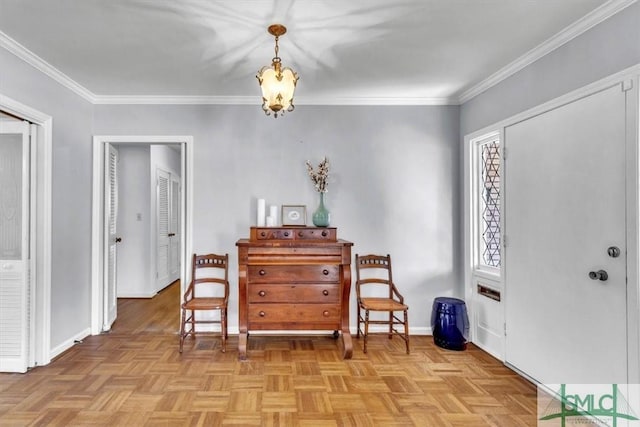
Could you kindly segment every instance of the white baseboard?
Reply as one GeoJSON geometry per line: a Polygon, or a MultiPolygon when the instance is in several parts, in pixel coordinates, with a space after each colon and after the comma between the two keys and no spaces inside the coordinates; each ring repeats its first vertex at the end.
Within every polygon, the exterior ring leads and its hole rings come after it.
{"type": "Polygon", "coordinates": [[[50,354],[50,361],[56,357],[75,345],[76,341],[80,341],[82,340],[91,334],[91,329],[87,328],[74,336],[65,341],[61,344],[56,347],[51,349],[50,354]]]}
{"type": "Polygon", "coordinates": [[[23,373],[27,372],[24,359],[22,358],[9,359],[7,358],[2,358],[0,361],[0,372],[5,373],[23,373]]]}
{"type": "MultiPolygon", "coordinates": [[[[326,335],[328,331],[324,330],[252,330],[248,332],[252,335],[326,335]]],[[[410,335],[424,335],[428,336],[432,335],[432,331],[431,327],[410,327],[409,331],[410,335]]],[[[384,326],[378,325],[370,326],[369,331],[371,333],[386,333],[388,329],[384,326]]],[[[228,331],[229,335],[234,335],[239,334],[239,326],[229,326],[228,331]]],[[[351,334],[355,335],[357,332],[356,326],[350,326],[349,330],[351,334]]]]}
{"type": "MultiPolygon", "coordinates": [[[[432,335],[432,330],[430,326],[426,326],[424,327],[409,327],[409,335],[432,335]]],[[[369,333],[385,333],[388,331],[388,327],[383,325],[373,325],[369,327],[369,333]]],[[[350,326],[350,330],[352,334],[357,334],[357,326],[350,326]]],[[[402,327],[398,330],[402,331],[402,327]]]]}
{"type": "Polygon", "coordinates": [[[147,299],[152,298],[157,294],[153,292],[149,293],[132,293],[122,292],[124,293],[119,292],[117,296],[117,298],[134,298],[147,299]]]}

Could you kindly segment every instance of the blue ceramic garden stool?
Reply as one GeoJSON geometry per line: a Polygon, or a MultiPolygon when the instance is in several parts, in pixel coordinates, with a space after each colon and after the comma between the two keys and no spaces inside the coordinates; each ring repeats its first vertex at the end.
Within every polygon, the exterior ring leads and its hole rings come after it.
{"type": "Polygon", "coordinates": [[[460,351],[466,349],[469,330],[469,322],[465,302],[460,299],[448,297],[438,297],[434,299],[431,318],[431,325],[434,341],[437,346],[447,349],[460,351]]]}

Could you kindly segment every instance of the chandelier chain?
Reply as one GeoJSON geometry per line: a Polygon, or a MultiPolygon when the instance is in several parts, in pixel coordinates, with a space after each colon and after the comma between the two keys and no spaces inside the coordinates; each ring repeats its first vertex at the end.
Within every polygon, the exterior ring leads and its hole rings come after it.
{"type": "Polygon", "coordinates": [[[278,60],[280,59],[278,55],[279,51],[279,46],[278,44],[279,36],[276,35],[275,38],[275,55],[274,60],[278,59],[278,60]]]}

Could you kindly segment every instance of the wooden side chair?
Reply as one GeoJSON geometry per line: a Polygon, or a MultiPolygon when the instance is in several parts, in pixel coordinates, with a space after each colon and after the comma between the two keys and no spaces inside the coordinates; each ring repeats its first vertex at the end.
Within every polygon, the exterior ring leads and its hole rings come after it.
{"type": "Polygon", "coordinates": [[[201,255],[194,254],[192,260],[192,279],[185,293],[181,309],[180,345],[179,350],[182,354],[184,340],[189,334],[195,339],[196,334],[218,334],[214,331],[196,331],[196,324],[220,324],[220,333],[222,344],[222,352],[226,352],[226,341],[228,336],[227,327],[227,312],[229,293],[228,268],[228,254],[222,255],[213,254],[201,255]],[[220,311],[220,319],[216,320],[196,318],[196,311],[216,311],[220,311]]]}
{"type": "Polygon", "coordinates": [[[406,353],[410,355],[410,346],[408,316],[408,307],[404,302],[404,298],[393,283],[391,259],[390,255],[369,255],[361,256],[356,254],[356,283],[358,328],[357,335],[359,339],[361,332],[361,324],[364,324],[364,353],[367,353],[367,341],[370,324],[381,324],[388,325],[388,334],[390,340],[395,334],[403,339],[406,345],[406,353]],[[370,320],[370,312],[388,312],[388,318],[383,320],[370,320]],[[400,325],[404,326],[402,332],[396,328],[400,325]],[[403,312],[402,318],[395,313],[403,312]]]}

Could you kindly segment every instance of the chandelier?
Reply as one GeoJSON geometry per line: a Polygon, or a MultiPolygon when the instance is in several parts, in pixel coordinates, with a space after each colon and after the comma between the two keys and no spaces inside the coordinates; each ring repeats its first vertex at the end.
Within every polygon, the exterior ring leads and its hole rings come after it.
{"type": "Polygon", "coordinates": [[[285,111],[290,112],[294,110],[293,99],[295,89],[298,78],[298,74],[288,67],[282,67],[281,59],[278,55],[279,48],[278,43],[279,37],[286,33],[286,27],[279,24],[274,24],[268,27],[268,32],[275,37],[275,56],[272,60],[271,66],[266,66],[261,69],[256,76],[261,87],[262,93],[262,108],[267,116],[273,112],[276,119],[279,114],[283,115],[285,111]]]}

